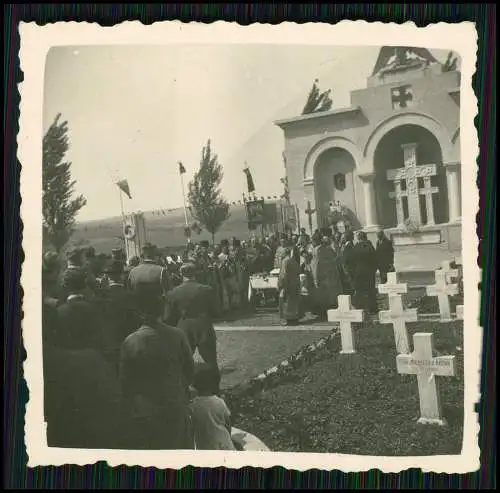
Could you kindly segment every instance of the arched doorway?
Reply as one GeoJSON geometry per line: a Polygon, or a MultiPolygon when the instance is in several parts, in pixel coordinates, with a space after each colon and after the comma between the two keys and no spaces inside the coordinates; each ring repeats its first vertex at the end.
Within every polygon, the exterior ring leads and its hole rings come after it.
{"type": "MultiPolygon", "coordinates": [[[[375,180],[374,182],[376,197],[378,223],[387,228],[398,226],[395,192],[395,182],[387,178],[387,171],[405,168],[403,145],[416,143],[416,167],[432,164],[436,166],[436,175],[430,176],[430,187],[433,191],[428,193],[429,199],[425,195],[426,184],[423,177],[417,177],[418,202],[420,207],[420,215],[423,225],[432,223],[431,218],[427,217],[427,211],[426,200],[431,200],[435,224],[440,224],[448,222],[449,216],[447,194],[447,183],[445,169],[442,163],[442,153],[440,144],[434,135],[426,129],[417,125],[408,124],[397,127],[389,131],[380,141],[375,151],[374,158],[375,180]]],[[[401,196],[404,219],[409,217],[408,193],[406,180],[402,179],[400,183],[401,189],[401,196]]]]}
{"type": "Polygon", "coordinates": [[[345,149],[336,147],[325,150],[319,157],[316,162],[314,170],[314,179],[316,191],[316,207],[318,211],[318,227],[328,227],[328,213],[330,209],[330,204],[338,202],[345,208],[352,224],[355,225],[357,221],[355,213],[356,208],[354,182],[354,173],[356,165],[353,156],[345,149]]]}

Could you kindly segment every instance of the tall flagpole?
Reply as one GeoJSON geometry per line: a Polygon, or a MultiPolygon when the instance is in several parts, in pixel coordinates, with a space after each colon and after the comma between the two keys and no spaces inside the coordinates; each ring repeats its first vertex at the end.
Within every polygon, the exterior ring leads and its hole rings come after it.
{"type": "Polygon", "coordinates": [[[124,231],[125,225],[125,218],[123,200],[123,193],[120,187],[118,187],[119,189],[120,202],[122,219],[122,235],[124,240],[125,250],[127,259],[128,261],[129,254],[128,245],[127,240],[126,240],[124,231]]]}
{"type": "Polygon", "coordinates": [[[184,212],[185,222],[186,227],[188,227],[188,218],[187,213],[186,200],[184,186],[183,173],[181,172],[180,174],[182,191],[183,199],[184,212]]]}

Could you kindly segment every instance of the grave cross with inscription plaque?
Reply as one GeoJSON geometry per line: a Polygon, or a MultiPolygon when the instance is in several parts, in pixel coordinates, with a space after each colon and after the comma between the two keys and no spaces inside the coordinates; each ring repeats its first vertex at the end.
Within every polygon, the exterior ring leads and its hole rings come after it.
{"type": "Polygon", "coordinates": [[[445,356],[433,357],[433,333],[416,333],[413,338],[414,340],[414,352],[410,355],[397,355],[396,360],[398,373],[403,374],[413,374],[417,376],[420,406],[420,417],[417,423],[426,424],[435,424],[444,425],[445,422],[441,414],[441,409],[437,384],[435,376],[455,376],[455,356],[445,356]]]}
{"type": "Polygon", "coordinates": [[[402,145],[404,156],[404,168],[401,168],[387,171],[387,179],[394,182],[395,191],[389,194],[390,198],[395,198],[396,202],[396,210],[398,226],[403,226],[405,221],[403,205],[403,197],[407,197],[408,207],[408,219],[417,225],[421,225],[422,221],[420,207],[420,201],[419,196],[424,194],[425,198],[427,220],[427,224],[434,224],[434,212],[432,200],[432,195],[439,191],[438,187],[431,187],[431,177],[437,174],[436,164],[430,164],[417,166],[417,159],[416,155],[417,143],[411,143],[402,145]],[[424,185],[423,189],[419,189],[418,179],[423,177],[424,185]],[[406,183],[406,191],[402,191],[401,183],[404,179],[406,183]]]}
{"type": "Polygon", "coordinates": [[[406,327],[406,322],[416,322],[418,318],[416,309],[403,310],[402,295],[397,294],[389,296],[389,310],[379,312],[379,322],[382,324],[393,324],[394,333],[396,345],[396,349],[398,354],[402,353],[406,354],[410,352],[410,349],[408,335],[406,327]]]}
{"type": "Polygon", "coordinates": [[[397,276],[397,272],[388,272],[387,275],[387,283],[378,285],[378,290],[380,294],[386,294],[390,296],[401,294],[405,294],[408,292],[407,283],[398,283],[397,276]]]}
{"type": "Polygon", "coordinates": [[[354,346],[354,344],[351,324],[354,322],[362,322],[364,318],[364,311],[359,309],[357,310],[352,308],[351,300],[351,296],[347,295],[338,295],[338,309],[328,310],[328,322],[340,322],[341,340],[341,346],[342,344],[341,354],[351,354],[356,352],[354,346]]]}

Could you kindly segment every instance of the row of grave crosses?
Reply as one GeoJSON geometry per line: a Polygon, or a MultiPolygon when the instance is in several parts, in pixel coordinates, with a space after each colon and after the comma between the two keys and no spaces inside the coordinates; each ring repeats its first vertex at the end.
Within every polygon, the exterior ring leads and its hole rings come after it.
{"type": "MultiPolygon", "coordinates": [[[[381,294],[387,294],[389,299],[389,310],[379,312],[379,323],[384,324],[393,324],[397,355],[396,359],[397,371],[401,374],[417,374],[420,403],[420,423],[446,424],[442,417],[436,380],[435,376],[455,376],[455,356],[433,356],[433,333],[414,333],[414,351],[410,354],[409,340],[406,326],[406,322],[418,322],[417,309],[404,310],[402,296],[408,292],[407,283],[397,283],[397,272],[388,273],[386,284],[378,285],[378,289],[381,294]]],[[[341,336],[341,354],[351,354],[356,353],[354,343],[351,323],[364,321],[365,314],[363,310],[353,309],[350,295],[339,295],[338,300],[338,309],[328,311],[328,321],[339,323],[341,336]]],[[[427,287],[427,295],[439,297],[440,317],[441,322],[447,322],[452,320],[449,300],[449,296],[458,294],[458,286],[448,282],[458,276],[458,271],[451,268],[450,262],[444,261],[440,269],[435,271],[435,284],[427,287]]],[[[456,319],[463,319],[463,306],[457,306],[456,319]]]]}
{"type": "Polygon", "coordinates": [[[396,200],[396,213],[398,226],[403,226],[405,221],[403,205],[403,198],[406,197],[408,206],[408,219],[416,225],[422,225],[422,220],[420,206],[420,195],[424,195],[426,209],[427,225],[435,225],[433,201],[433,194],[439,193],[439,188],[431,185],[431,177],[437,174],[436,164],[429,164],[417,166],[417,143],[410,143],[402,145],[404,156],[404,168],[395,169],[387,171],[387,179],[394,182],[394,191],[388,195],[396,200]],[[418,178],[423,178],[423,188],[419,188],[418,178]],[[402,190],[402,181],[406,181],[406,190],[402,190]]]}

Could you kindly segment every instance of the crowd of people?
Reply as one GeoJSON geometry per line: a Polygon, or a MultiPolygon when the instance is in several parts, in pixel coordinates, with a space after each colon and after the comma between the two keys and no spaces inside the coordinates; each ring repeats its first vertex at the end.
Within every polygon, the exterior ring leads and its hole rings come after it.
{"type": "Polygon", "coordinates": [[[252,274],[279,270],[277,298],[281,320],[294,325],[307,311],[324,318],[328,309],[336,307],[338,294],[352,294],[355,306],[371,311],[376,310],[375,273],[379,271],[382,282],[388,271],[393,269],[393,250],[391,242],[381,232],[375,248],[363,232],[338,235],[327,229],[314,232],[311,238],[303,229],[299,233],[242,241],[233,239],[212,247],[207,242],[189,243],[182,255],[168,255],[149,243],[143,246],[141,258],[126,259],[122,249],[113,250],[111,257],[96,254],[92,248],[70,248],[64,266],[56,253],[45,253],[43,260],[43,335],[45,410],[49,446],[87,448],[162,449],[234,449],[238,446],[231,440],[231,414],[220,394],[220,375],[213,321],[228,311],[251,310],[250,281],[252,274]],[[194,364],[196,351],[203,362],[194,364]]]}

